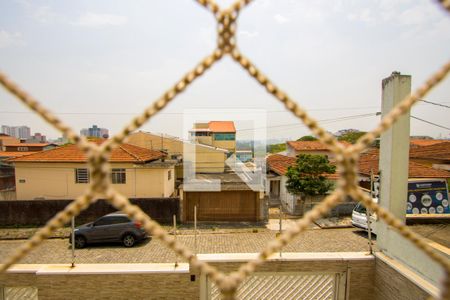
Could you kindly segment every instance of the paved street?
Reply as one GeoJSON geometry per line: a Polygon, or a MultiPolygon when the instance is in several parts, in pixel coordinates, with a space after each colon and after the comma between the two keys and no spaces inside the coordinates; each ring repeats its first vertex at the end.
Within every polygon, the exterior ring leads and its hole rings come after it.
{"type": "MultiPolygon", "coordinates": [[[[120,245],[103,245],[91,246],[85,249],[76,250],[76,261],[80,263],[136,263],[171,262],[175,261],[175,255],[158,240],[152,239],[131,248],[125,248],[120,245]]],[[[292,243],[285,247],[284,252],[328,252],[367,251],[367,235],[358,229],[348,228],[346,229],[332,229],[322,230],[312,229],[305,232],[295,239],[292,243]]],[[[275,232],[264,231],[254,233],[250,232],[236,233],[202,234],[198,236],[198,253],[218,253],[259,252],[269,241],[275,237],[275,232]]],[[[52,239],[47,241],[27,256],[21,263],[69,263],[71,259],[71,253],[67,239],[52,239]]],[[[4,257],[12,252],[25,241],[23,240],[2,240],[0,244],[0,257],[4,257]]],[[[180,235],[177,239],[192,249],[194,248],[194,235],[180,235]]]]}

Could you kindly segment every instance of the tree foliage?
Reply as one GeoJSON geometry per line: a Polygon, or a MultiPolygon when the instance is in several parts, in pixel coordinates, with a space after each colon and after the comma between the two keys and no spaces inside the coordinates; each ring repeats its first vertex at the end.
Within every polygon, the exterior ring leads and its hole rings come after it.
{"type": "Polygon", "coordinates": [[[297,157],[296,165],[289,167],[286,175],[288,178],[286,185],[288,191],[293,194],[301,194],[309,196],[318,195],[322,195],[326,193],[331,189],[333,185],[323,174],[331,174],[335,173],[335,166],[330,164],[327,157],[323,155],[300,154],[297,157]]]}
{"type": "Polygon", "coordinates": [[[338,138],[339,141],[344,141],[348,142],[352,144],[355,144],[358,139],[366,133],[367,132],[360,131],[358,132],[350,132],[343,134],[340,136],[338,138]]]}
{"type": "Polygon", "coordinates": [[[279,143],[281,144],[276,144],[268,145],[267,148],[268,152],[272,153],[276,153],[281,152],[286,150],[286,143],[279,143]]]}
{"type": "Polygon", "coordinates": [[[316,137],[309,135],[305,135],[307,136],[304,136],[298,139],[297,141],[316,141],[317,139],[316,137]]]}

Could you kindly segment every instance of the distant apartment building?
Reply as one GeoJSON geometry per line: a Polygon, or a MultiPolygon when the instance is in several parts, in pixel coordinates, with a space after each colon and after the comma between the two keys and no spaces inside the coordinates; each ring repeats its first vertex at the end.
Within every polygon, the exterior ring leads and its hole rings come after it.
{"type": "Polygon", "coordinates": [[[31,131],[29,127],[25,126],[12,126],[2,125],[1,129],[3,134],[7,134],[7,135],[15,137],[19,139],[29,139],[31,136],[31,131]]]}
{"type": "Polygon", "coordinates": [[[46,143],[47,141],[46,136],[41,134],[42,133],[35,133],[35,134],[25,141],[28,143],[46,143]]]}
{"type": "Polygon", "coordinates": [[[88,128],[84,128],[80,130],[80,135],[87,137],[104,138],[108,138],[109,136],[109,130],[105,128],[101,128],[96,125],[91,126],[93,127],[88,128]]]}
{"type": "Polygon", "coordinates": [[[236,153],[236,130],[233,121],[211,121],[207,123],[195,123],[192,130],[190,130],[190,140],[193,142],[207,145],[228,150],[230,155],[236,153]]]}

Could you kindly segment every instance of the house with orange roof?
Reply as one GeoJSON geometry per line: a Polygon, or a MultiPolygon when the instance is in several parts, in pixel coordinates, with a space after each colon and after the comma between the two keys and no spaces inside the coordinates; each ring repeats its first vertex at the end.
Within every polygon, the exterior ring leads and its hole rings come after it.
{"type": "Polygon", "coordinates": [[[411,140],[410,138],[410,147],[413,148],[419,147],[428,146],[439,144],[447,141],[446,140],[424,139],[422,139],[412,138],[411,140]]]}
{"type": "Polygon", "coordinates": [[[433,167],[435,169],[440,169],[450,171],[450,141],[442,141],[442,142],[420,147],[410,148],[410,159],[418,163],[429,166],[433,167]]]}
{"type": "MultiPolygon", "coordinates": [[[[266,166],[267,172],[265,188],[265,192],[269,199],[269,203],[273,206],[282,204],[290,214],[301,214],[303,209],[300,197],[289,193],[286,188],[286,184],[288,179],[286,175],[288,168],[296,164],[296,158],[279,154],[271,154],[266,159],[266,166]]],[[[339,174],[323,174],[327,179],[334,182],[339,178],[339,174]]]]}
{"type": "MultiPolygon", "coordinates": [[[[8,159],[7,162],[13,165],[15,169],[16,199],[21,200],[46,199],[73,199],[82,194],[87,189],[91,180],[86,155],[75,145],[70,144],[60,147],[8,159]]],[[[111,182],[113,187],[122,194],[130,198],[171,197],[174,193],[174,163],[165,160],[166,156],[164,152],[144,148],[128,144],[122,144],[112,150],[109,161],[111,168],[111,182]]]]}
{"type": "MultiPolygon", "coordinates": [[[[286,141],[286,152],[287,156],[294,157],[300,154],[304,154],[323,155],[327,156],[330,161],[334,161],[334,153],[326,145],[319,141],[286,141]]],[[[344,141],[340,141],[341,145],[348,146],[352,144],[344,141]]]]}
{"type": "MultiPolygon", "coordinates": [[[[416,148],[410,149],[410,154],[408,174],[409,179],[443,179],[450,180],[450,172],[443,168],[439,169],[434,167],[430,160],[435,160],[439,162],[445,161],[450,164],[450,158],[448,152],[441,152],[443,144],[436,144],[429,146],[419,147],[416,153],[416,148]],[[419,151],[419,149],[432,147],[432,151],[419,151]]],[[[371,173],[378,177],[379,169],[379,153],[378,149],[371,149],[361,154],[358,164],[360,183],[362,187],[370,189],[370,179],[371,173]]],[[[444,148],[448,151],[450,151],[450,149],[444,148]]]]}
{"type": "Polygon", "coordinates": [[[190,140],[194,142],[228,150],[230,155],[236,152],[236,129],[233,121],[210,121],[207,123],[195,123],[193,127],[190,131],[190,140]]]}
{"type": "Polygon", "coordinates": [[[52,149],[58,146],[56,144],[48,143],[12,143],[4,146],[5,152],[34,152],[52,149]]]}
{"type": "Polygon", "coordinates": [[[15,137],[11,136],[6,134],[0,133],[0,151],[5,151],[5,147],[6,145],[20,143],[20,140],[15,137]]]}

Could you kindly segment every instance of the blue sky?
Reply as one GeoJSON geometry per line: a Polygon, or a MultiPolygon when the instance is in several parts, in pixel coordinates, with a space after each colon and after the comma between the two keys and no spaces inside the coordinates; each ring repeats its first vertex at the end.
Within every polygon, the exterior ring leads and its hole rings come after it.
{"type": "MultiPolygon", "coordinates": [[[[210,13],[191,0],[117,1],[18,1],[0,1],[0,70],[9,76],[77,130],[95,124],[116,132],[137,113],[153,101],[205,56],[213,51],[215,44],[215,21],[210,13]]],[[[396,71],[412,75],[414,88],[418,87],[423,81],[450,57],[450,17],[431,0],[383,0],[361,1],[352,0],[328,1],[259,0],[251,4],[240,14],[237,37],[239,48],[268,76],[299,103],[310,110],[315,119],[326,120],[324,127],[333,132],[344,128],[373,129],[378,119],[374,116],[332,121],[342,117],[375,113],[380,108],[381,80],[396,71]]],[[[205,108],[213,110],[267,109],[267,136],[273,138],[294,138],[307,134],[307,130],[276,101],[235,63],[227,57],[215,66],[156,117],[145,125],[142,129],[182,136],[183,110],[205,108]]],[[[1,89],[0,94],[0,123],[8,125],[27,125],[54,138],[60,135],[14,99],[1,89]]],[[[450,128],[449,109],[422,103],[412,110],[413,115],[450,128]]],[[[450,137],[450,132],[412,119],[411,126],[412,134],[450,137]]],[[[450,105],[450,78],[427,96],[427,100],[450,105]]],[[[251,131],[243,131],[238,134],[243,138],[251,136],[251,131]]],[[[245,121],[237,127],[250,128],[245,121]]],[[[222,6],[228,5],[232,1],[219,1],[222,6]]]]}

